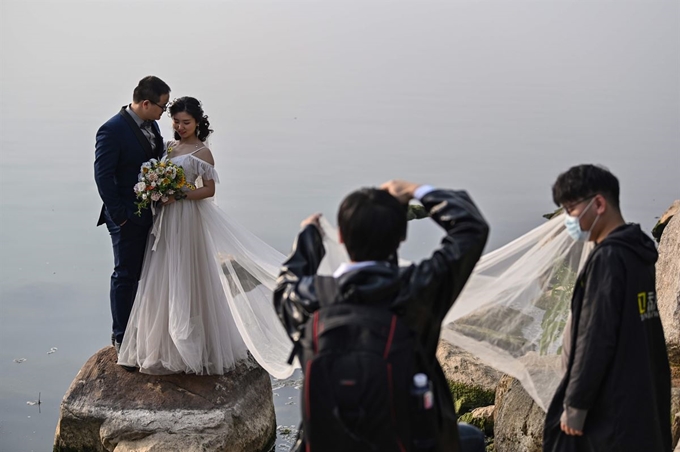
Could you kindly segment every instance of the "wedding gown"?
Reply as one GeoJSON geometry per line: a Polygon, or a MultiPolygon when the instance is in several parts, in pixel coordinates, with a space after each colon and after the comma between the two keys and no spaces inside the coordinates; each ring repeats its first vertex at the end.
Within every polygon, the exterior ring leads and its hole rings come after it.
{"type": "MultiPolygon", "coordinates": [[[[118,364],[139,367],[141,373],[162,374],[183,372],[197,374],[223,374],[234,368],[237,361],[247,358],[248,352],[275,378],[287,378],[295,368],[287,364],[292,345],[273,308],[272,295],[279,269],[285,257],[238,224],[216,205],[212,198],[198,200],[182,200],[157,209],[147,247],[138,289],[119,355],[118,364]]],[[[195,156],[196,152],[172,157],[171,161],[184,169],[187,181],[200,187],[203,179],[218,182],[218,175],[213,166],[195,156]]]]}

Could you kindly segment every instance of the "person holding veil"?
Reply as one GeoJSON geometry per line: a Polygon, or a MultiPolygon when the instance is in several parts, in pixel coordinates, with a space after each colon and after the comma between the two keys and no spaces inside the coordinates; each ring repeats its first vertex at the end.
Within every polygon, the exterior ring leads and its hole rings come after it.
{"type": "Polygon", "coordinates": [[[176,193],[156,209],[151,235],[148,242],[138,289],[119,355],[118,365],[139,368],[140,372],[151,374],[185,373],[198,374],[223,374],[234,368],[237,362],[247,359],[249,352],[273,377],[286,378],[294,369],[286,363],[291,344],[270,303],[279,264],[284,260],[284,256],[263,242],[233,220],[212,201],[219,180],[211,150],[205,144],[212,130],[200,102],[192,97],[181,97],[168,106],[176,138],[166,144],[165,157],[183,168],[187,181],[196,188],[176,193]]]}

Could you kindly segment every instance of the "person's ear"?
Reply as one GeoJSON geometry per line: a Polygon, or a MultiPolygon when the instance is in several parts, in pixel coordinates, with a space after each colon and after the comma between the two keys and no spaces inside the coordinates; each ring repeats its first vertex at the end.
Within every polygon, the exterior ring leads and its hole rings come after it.
{"type": "Polygon", "coordinates": [[[338,228],[338,240],[340,244],[344,244],[344,242],[341,231],[338,228]]]}
{"type": "Polygon", "coordinates": [[[594,207],[597,214],[598,215],[602,215],[606,212],[607,208],[607,201],[605,197],[599,194],[595,196],[594,203],[594,207]]]}

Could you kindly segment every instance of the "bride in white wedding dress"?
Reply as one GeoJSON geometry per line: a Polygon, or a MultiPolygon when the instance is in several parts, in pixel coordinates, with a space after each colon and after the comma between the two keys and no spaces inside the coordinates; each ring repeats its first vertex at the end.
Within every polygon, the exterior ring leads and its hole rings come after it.
{"type": "Polygon", "coordinates": [[[212,131],[199,101],[188,96],[175,100],[169,108],[176,140],[168,143],[167,158],[184,169],[187,181],[196,185],[196,189],[183,193],[184,199],[171,199],[156,212],[137,293],[119,354],[118,364],[140,368],[140,373],[163,374],[183,372],[197,374],[222,374],[234,368],[236,362],[247,358],[248,352],[275,378],[287,378],[294,369],[286,363],[291,349],[291,343],[272,306],[271,295],[280,266],[285,257],[239,225],[212,201],[218,179],[211,152],[203,143],[212,131]]]}

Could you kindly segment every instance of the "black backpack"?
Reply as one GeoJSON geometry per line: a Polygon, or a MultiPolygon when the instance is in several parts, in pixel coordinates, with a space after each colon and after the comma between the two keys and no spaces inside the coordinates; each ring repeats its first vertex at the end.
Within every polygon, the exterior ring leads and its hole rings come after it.
{"type": "Polygon", "coordinates": [[[422,370],[419,357],[419,347],[413,333],[399,317],[388,308],[393,300],[378,300],[374,303],[357,303],[351,295],[342,297],[339,293],[335,279],[331,277],[317,277],[316,288],[320,308],[307,323],[297,348],[304,375],[303,393],[301,398],[305,451],[359,451],[402,452],[434,450],[438,407],[424,411],[418,408],[419,401],[411,393],[414,375],[422,370]]]}

